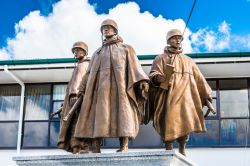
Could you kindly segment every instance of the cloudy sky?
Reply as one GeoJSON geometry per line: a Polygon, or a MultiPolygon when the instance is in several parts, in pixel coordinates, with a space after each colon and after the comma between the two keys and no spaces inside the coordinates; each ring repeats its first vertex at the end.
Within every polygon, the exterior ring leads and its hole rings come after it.
{"type": "MultiPolygon", "coordinates": [[[[119,0],[18,0],[9,0],[1,3],[0,10],[0,60],[13,59],[35,59],[72,57],[71,49],[73,42],[82,40],[88,44],[90,56],[101,44],[100,23],[107,18],[111,18],[117,21],[119,28],[119,33],[125,42],[133,46],[139,55],[148,55],[161,53],[166,43],[165,38],[167,31],[173,28],[177,28],[183,31],[186,25],[194,0],[137,0],[133,1],[119,0]]],[[[186,53],[207,52],[250,52],[250,0],[197,0],[195,7],[184,35],[183,48],[186,53]]]]}

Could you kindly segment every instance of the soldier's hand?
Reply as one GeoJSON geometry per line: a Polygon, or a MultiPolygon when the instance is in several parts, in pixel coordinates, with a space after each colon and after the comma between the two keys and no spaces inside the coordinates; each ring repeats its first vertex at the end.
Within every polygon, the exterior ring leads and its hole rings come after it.
{"type": "Polygon", "coordinates": [[[141,81],[140,84],[140,90],[145,90],[143,91],[148,92],[149,86],[148,82],[146,81],[141,81]]]}
{"type": "Polygon", "coordinates": [[[84,96],[84,91],[80,91],[77,93],[77,97],[80,98],[82,96],[84,96]]]}
{"type": "Polygon", "coordinates": [[[76,96],[71,96],[69,101],[71,106],[73,106],[76,101],[77,101],[78,97],[76,96]]]}
{"type": "Polygon", "coordinates": [[[211,104],[213,100],[211,95],[209,95],[209,97],[207,99],[211,104]]]}
{"type": "MultiPolygon", "coordinates": [[[[208,110],[214,114],[216,114],[216,112],[213,106],[211,101],[208,99],[206,99],[206,105],[208,108],[208,110]]],[[[211,99],[212,99],[212,98],[211,97],[211,99]]]]}
{"type": "Polygon", "coordinates": [[[149,85],[147,81],[141,81],[139,86],[141,94],[141,96],[145,99],[147,99],[148,95],[149,87],[149,85]]]}
{"type": "Polygon", "coordinates": [[[161,83],[165,81],[166,80],[166,76],[164,75],[156,75],[155,77],[157,78],[155,78],[158,83],[161,83]]]}

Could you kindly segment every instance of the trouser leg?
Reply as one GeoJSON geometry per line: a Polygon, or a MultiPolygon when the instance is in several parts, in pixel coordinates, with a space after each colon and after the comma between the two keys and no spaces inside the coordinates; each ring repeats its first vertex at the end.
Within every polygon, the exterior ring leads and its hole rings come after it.
{"type": "Polygon", "coordinates": [[[128,150],[128,146],[129,138],[127,137],[121,137],[119,138],[120,144],[120,149],[117,150],[117,152],[127,152],[128,150]]]}
{"type": "Polygon", "coordinates": [[[165,141],[165,149],[168,150],[173,150],[173,142],[175,141],[165,141]]]}
{"type": "Polygon", "coordinates": [[[85,153],[89,153],[90,151],[90,142],[91,144],[90,139],[84,138],[81,140],[80,146],[81,148],[80,152],[81,154],[85,153]]]}
{"type": "Polygon", "coordinates": [[[185,135],[183,136],[178,138],[177,141],[179,144],[179,152],[185,156],[186,156],[185,151],[185,147],[187,140],[188,142],[189,135],[185,135]]]}
{"type": "Polygon", "coordinates": [[[93,148],[92,152],[95,153],[101,153],[100,147],[101,149],[101,144],[102,138],[94,138],[93,141],[93,148]]]}
{"type": "Polygon", "coordinates": [[[70,141],[70,144],[72,149],[72,153],[75,154],[80,153],[81,148],[80,141],[78,138],[72,137],[70,141]]]}

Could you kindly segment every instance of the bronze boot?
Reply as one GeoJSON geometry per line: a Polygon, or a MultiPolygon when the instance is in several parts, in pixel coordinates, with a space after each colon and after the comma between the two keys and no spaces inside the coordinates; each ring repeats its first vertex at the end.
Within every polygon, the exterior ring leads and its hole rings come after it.
{"type": "Polygon", "coordinates": [[[173,141],[165,141],[165,149],[168,150],[173,150],[173,141]]]}
{"type": "Polygon", "coordinates": [[[180,153],[185,156],[186,156],[185,151],[185,144],[187,143],[179,143],[179,153],[180,153]]]}
{"type": "Polygon", "coordinates": [[[177,139],[177,140],[179,144],[179,153],[180,153],[185,156],[186,156],[185,151],[185,147],[187,140],[188,142],[189,135],[184,135],[186,136],[183,136],[177,139]]]}
{"type": "Polygon", "coordinates": [[[76,146],[72,148],[72,153],[75,154],[79,154],[80,152],[80,147],[78,146],[76,146]]]}
{"type": "Polygon", "coordinates": [[[100,147],[101,149],[101,143],[102,139],[100,138],[95,138],[93,141],[93,148],[92,152],[95,153],[101,153],[100,147]]]}
{"type": "Polygon", "coordinates": [[[81,143],[81,147],[80,154],[85,154],[90,152],[90,148],[89,150],[90,145],[90,141],[86,140],[88,139],[83,139],[81,143]]]}
{"type": "Polygon", "coordinates": [[[60,142],[60,144],[59,142],[57,146],[59,149],[63,149],[64,150],[65,149],[65,145],[64,142],[60,142]]]}
{"type": "Polygon", "coordinates": [[[121,137],[119,138],[120,144],[120,149],[117,150],[117,152],[127,152],[128,150],[128,146],[129,138],[127,137],[121,137]]]}

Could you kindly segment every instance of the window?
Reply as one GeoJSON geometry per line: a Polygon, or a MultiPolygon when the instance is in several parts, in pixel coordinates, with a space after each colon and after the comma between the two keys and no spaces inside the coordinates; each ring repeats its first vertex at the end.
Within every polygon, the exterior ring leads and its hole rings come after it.
{"type": "Polygon", "coordinates": [[[0,148],[15,148],[17,146],[17,142],[18,126],[18,122],[0,122],[0,134],[1,132],[0,139],[0,148]]]}
{"type": "MultiPolygon", "coordinates": [[[[55,112],[62,106],[66,92],[67,85],[64,84],[64,85],[57,84],[59,85],[54,85],[53,88],[53,112],[55,112]]],[[[57,113],[56,117],[55,115],[54,118],[58,118],[59,117],[57,113]]]]}
{"type": "Polygon", "coordinates": [[[26,90],[25,97],[26,95],[25,102],[25,120],[48,120],[49,118],[50,105],[51,91],[51,85],[49,84],[45,84],[41,85],[28,85],[26,86],[26,90]]]}
{"type": "Polygon", "coordinates": [[[18,122],[19,117],[20,103],[21,87],[18,85],[1,85],[0,88],[0,139],[0,148],[15,148],[17,145],[18,122]]]}
{"type": "Polygon", "coordinates": [[[247,140],[247,131],[249,127],[249,120],[245,119],[225,119],[221,120],[221,135],[220,137],[222,146],[223,145],[229,145],[233,146],[236,145],[238,146],[243,145],[243,146],[248,144],[246,143],[250,140],[247,140]]]}
{"type": "Polygon", "coordinates": [[[249,92],[248,79],[222,79],[220,80],[212,80],[208,81],[213,91],[212,95],[213,99],[213,104],[217,112],[216,116],[210,114],[206,121],[207,133],[195,133],[191,134],[191,146],[244,146],[249,145],[250,140],[249,127],[250,127],[249,120],[249,92]]]}
{"type": "Polygon", "coordinates": [[[48,122],[25,122],[24,127],[24,134],[23,143],[23,147],[47,147],[48,145],[48,122]]]}
{"type": "Polygon", "coordinates": [[[20,102],[21,88],[19,85],[8,85],[4,86],[0,86],[0,121],[16,120],[20,119],[19,118],[20,102]]]}
{"type": "Polygon", "coordinates": [[[191,141],[191,145],[196,146],[214,146],[219,145],[219,121],[217,120],[206,120],[206,128],[208,130],[204,133],[194,133],[190,136],[192,137],[191,141]]]}
{"type": "Polygon", "coordinates": [[[66,90],[66,84],[35,84],[29,85],[29,83],[26,87],[25,110],[23,142],[23,148],[50,147],[56,147],[57,139],[60,128],[60,121],[59,116],[54,117],[50,118],[51,113],[57,111],[63,102],[66,90]]]}
{"type": "Polygon", "coordinates": [[[246,79],[242,80],[221,80],[219,81],[220,95],[220,107],[221,117],[249,117],[248,102],[248,96],[247,81],[246,79]]]}
{"type": "MultiPolygon", "coordinates": [[[[188,147],[241,147],[250,146],[250,119],[249,114],[250,78],[248,79],[210,79],[208,82],[212,89],[213,105],[217,112],[216,116],[210,113],[205,122],[206,124],[207,132],[203,133],[192,133],[187,144],[188,147]]],[[[45,83],[47,84],[26,84],[24,111],[24,117],[22,141],[22,148],[55,148],[57,143],[58,136],[60,128],[60,120],[58,115],[50,119],[50,114],[57,111],[61,106],[64,100],[67,86],[65,83],[53,84],[45,83]]],[[[17,143],[18,125],[20,102],[21,87],[18,85],[0,85],[0,134],[0,148],[15,148],[17,143]]],[[[150,122],[147,126],[141,126],[139,133],[135,140],[130,141],[129,146],[132,147],[154,147],[162,148],[164,145],[159,135],[158,135],[150,122]]],[[[109,139],[104,139],[103,144],[104,147],[119,147],[119,138],[111,138],[109,139]]],[[[205,107],[203,111],[206,112],[207,108],[205,107]]]]}
{"type": "MultiPolygon", "coordinates": [[[[52,112],[56,112],[62,105],[65,97],[67,85],[65,84],[56,84],[54,85],[53,86],[53,94],[52,103],[53,107],[52,112]]],[[[58,114],[52,118],[50,122],[50,135],[49,146],[54,147],[57,145],[57,140],[60,129],[60,120],[58,114]]]]}

